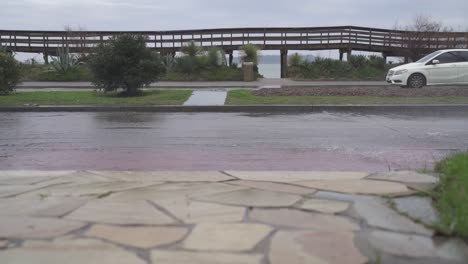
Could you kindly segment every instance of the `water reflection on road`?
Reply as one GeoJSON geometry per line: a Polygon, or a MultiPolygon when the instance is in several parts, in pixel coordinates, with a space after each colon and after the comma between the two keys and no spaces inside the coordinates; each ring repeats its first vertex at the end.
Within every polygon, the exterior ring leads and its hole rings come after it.
{"type": "Polygon", "coordinates": [[[392,114],[380,115],[352,114],[341,113],[289,114],[185,113],[150,113],[117,112],[113,113],[0,113],[0,169],[121,169],[144,170],[221,170],[225,169],[284,170],[367,170],[376,171],[407,168],[430,168],[436,160],[451,152],[468,148],[468,116],[454,114],[432,117],[428,115],[396,115],[392,114]]]}

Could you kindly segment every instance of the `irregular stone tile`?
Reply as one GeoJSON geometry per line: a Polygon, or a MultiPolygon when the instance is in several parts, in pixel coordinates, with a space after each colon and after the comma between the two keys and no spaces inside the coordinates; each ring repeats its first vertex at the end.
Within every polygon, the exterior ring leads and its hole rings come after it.
{"type": "Polygon", "coordinates": [[[9,243],[8,240],[6,240],[0,239],[0,249],[4,249],[7,248],[9,243]]]}
{"type": "Polygon", "coordinates": [[[332,214],[344,211],[348,209],[350,205],[349,203],[345,202],[336,201],[319,199],[309,199],[305,201],[304,202],[304,203],[297,208],[299,208],[307,210],[311,210],[320,212],[324,213],[328,213],[332,214]]]}
{"type": "Polygon", "coordinates": [[[219,193],[245,189],[246,187],[232,185],[221,183],[171,183],[145,187],[133,190],[130,190],[118,193],[112,194],[109,198],[116,201],[132,201],[143,200],[176,199],[180,197],[188,197],[188,198],[219,193]]]}
{"type": "Polygon", "coordinates": [[[77,222],[53,218],[37,218],[21,216],[2,216],[0,222],[0,237],[7,238],[16,238],[20,239],[33,238],[50,238],[62,235],[81,228],[86,224],[77,222]]]}
{"type": "Polygon", "coordinates": [[[353,241],[354,237],[353,233],[349,232],[317,231],[280,231],[273,236],[269,256],[270,264],[334,264],[351,263],[356,264],[363,263],[367,263],[367,258],[363,256],[355,246],[353,241]]]}
{"type": "Polygon", "coordinates": [[[345,217],[304,212],[291,209],[253,209],[250,215],[250,219],[273,225],[300,228],[312,229],[324,231],[354,231],[359,229],[358,225],[355,224],[345,217]]]}
{"type": "Polygon", "coordinates": [[[436,250],[430,237],[427,237],[415,235],[408,235],[402,234],[383,231],[372,231],[369,236],[369,241],[373,247],[380,251],[399,256],[414,257],[418,258],[421,257],[437,257],[436,250]]]}
{"type": "Polygon", "coordinates": [[[89,199],[82,197],[41,197],[37,195],[33,196],[32,195],[25,197],[19,197],[4,199],[0,204],[0,216],[7,215],[39,216],[46,217],[60,217],[70,212],[84,204],[89,199]]]}
{"type": "Polygon", "coordinates": [[[314,193],[316,190],[310,188],[306,188],[298,186],[296,186],[288,184],[284,184],[271,182],[261,181],[252,181],[238,180],[240,181],[234,181],[229,183],[232,184],[248,187],[265,190],[269,191],[282,192],[294,194],[303,195],[314,193]]]}
{"type": "Polygon", "coordinates": [[[290,206],[292,205],[301,199],[301,197],[297,195],[275,192],[265,191],[254,189],[245,189],[247,190],[242,190],[224,193],[198,197],[195,199],[202,201],[206,201],[210,202],[226,204],[247,206],[262,207],[277,207],[290,206]]]}
{"type": "Polygon", "coordinates": [[[87,198],[79,197],[74,197],[71,199],[59,199],[63,201],[58,202],[56,205],[47,206],[49,207],[39,210],[35,213],[34,212],[33,216],[44,217],[61,217],[75,210],[84,205],[85,205],[88,200],[87,198]]]}
{"type": "Polygon", "coordinates": [[[390,172],[374,174],[366,178],[371,179],[377,179],[381,180],[401,182],[424,183],[437,183],[439,179],[431,175],[420,173],[413,171],[392,171],[390,172]]]}
{"type": "Polygon", "coordinates": [[[58,177],[70,175],[76,172],[74,171],[44,171],[22,170],[17,170],[1,171],[0,169],[0,185],[6,184],[7,185],[24,185],[35,184],[44,181],[53,179],[58,177]]]}
{"type": "Polygon", "coordinates": [[[196,252],[178,251],[170,251],[152,250],[151,253],[151,258],[153,263],[162,264],[261,264],[262,262],[263,255],[255,254],[246,254],[224,253],[213,252],[207,253],[196,252]]]}
{"type": "Polygon", "coordinates": [[[168,182],[216,182],[230,180],[235,179],[217,171],[148,171],[144,172],[128,171],[93,171],[91,172],[99,175],[103,175],[112,179],[122,181],[126,181],[161,182],[159,181],[168,182]]]}
{"type": "Polygon", "coordinates": [[[153,225],[161,225],[174,223],[173,219],[158,210],[148,203],[144,201],[121,202],[101,200],[95,200],[87,202],[87,204],[76,210],[67,216],[65,218],[70,219],[97,223],[118,224],[130,224],[153,225]]]}
{"type": "Polygon", "coordinates": [[[183,227],[122,227],[103,225],[94,225],[91,229],[86,232],[86,235],[92,237],[100,238],[129,246],[147,249],[169,244],[173,243],[183,238],[188,233],[188,229],[183,227]]]}
{"type": "Polygon", "coordinates": [[[338,201],[351,202],[358,201],[362,199],[371,199],[375,198],[374,196],[366,195],[358,195],[342,193],[334,192],[323,191],[319,191],[315,193],[314,193],[312,197],[319,199],[324,199],[338,201]]]}
{"type": "Polygon", "coordinates": [[[69,175],[74,173],[77,171],[67,170],[55,171],[33,170],[0,170],[0,178],[6,177],[17,178],[41,177],[53,177],[69,175]]]}
{"type": "Polygon", "coordinates": [[[462,261],[464,264],[468,258],[468,244],[461,239],[457,238],[445,238],[435,238],[434,244],[437,248],[437,255],[441,258],[449,260],[453,260],[462,261]]]}
{"type": "Polygon", "coordinates": [[[215,222],[219,223],[224,222],[239,222],[243,220],[246,209],[242,207],[222,205],[218,204],[192,201],[184,197],[177,197],[179,198],[170,199],[154,200],[152,201],[164,208],[176,217],[186,223],[215,222]]]}
{"type": "Polygon", "coordinates": [[[413,197],[407,197],[392,199],[393,202],[397,210],[408,215],[413,219],[419,220],[427,224],[431,224],[438,221],[438,215],[436,210],[432,206],[432,200],[427,197],[411,196],[413,197]]]}
{"type": "Polygon", "coordinates": [[[280,182],[293,182],[297,181],[318,180],[328,180],[361,179],[369,175],[368,173],[360,172],[334,172],[312,171],[225,171],[230,175],[243,180],[259,181],[280,182]]]}
{"type": "Polygon", "coordinates": [[[436,188],[438,184],[424,183],[405,183],[406,186],[413,190],[415,190],[421,192],[428,192],[436,188]]]}
{"type": "Polygon", "coordinates": [[[66,263],[69,264],[81,264],[85,263],[94,264],[145,264],[146,262],[138,257],[134,254],[107,243],[102,242],[90,239],[79,239],[77,240],[56,240],[52,242],[35,241],[33,242],[26,241],[22,248],[0,251],[0,258],[4,263],[13,264],[35,263],[60,264],[66,263]]]}
{"type": "Polygon", "coordinates": [[[251,250],[272,231],[272,228],[268,226],[260,224],[227,224],[205,223],[197,225],[187,239],[183,242],[183,247],[187,249],[200,250],[214,250],[237,251],[251,250]]]}
{"type": "Polygon", "coordinates": [[[392,194],[404,193],[409,191],[405,185],[399,183],[382,181],[370,180],[338,180],[334,181],[304,181],[295,183],[305,186],[318,189],[345,193],[356,194],[373,194],[377,195],[392,194]]]}
{"type": "Polygon", "coordinates": [[[34,185],[0,185],[0,198],[12,197],[17,196],[24,193],[31,192],[39,188],[41,188],[34,185]]]}
{"type": "Polygon", "coordinates": [[[418,224],[403,216],[388,207],[386,203],[380,199],[368,199],[361,199],[354,202],[353,207],[358,216],[365,220],[369,225],[389,230],[393,230],[403,232],[414,233],[432,236],[433,232],[427,229],[423,226],[418,224]]]}
{"type": "Polygon", "coordinates": [[[19,178],[11,177],[0,177],[0,185],[32,185],[46,181],[52,180],[58,178],[56,177],[45,177],[39,176],[41,177],[17,177],[19,178]]]}
{"type": "Polygon", "coordinates": [[[69,184],[50,187],[45,189],[42,189],[37,192],[40,195],[65,196],[97,196],[113,192],[117,192],[132,189],[148,186],[148,183],[130,182],[93,182],[91,183],[73,184],[69,184]]]}

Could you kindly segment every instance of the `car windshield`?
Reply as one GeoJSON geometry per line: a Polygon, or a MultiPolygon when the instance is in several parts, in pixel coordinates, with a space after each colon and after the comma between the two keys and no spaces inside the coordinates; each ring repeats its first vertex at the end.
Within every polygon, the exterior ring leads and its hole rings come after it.
{"type": "Polygon", "coordinates": [[[424,63],[426,62],[433,57],[437,55],[438,55],[444,51],[436,51],[434,52],[429,54],[425,56],[417,61],[415,62],[420,63],[424,63]]]}

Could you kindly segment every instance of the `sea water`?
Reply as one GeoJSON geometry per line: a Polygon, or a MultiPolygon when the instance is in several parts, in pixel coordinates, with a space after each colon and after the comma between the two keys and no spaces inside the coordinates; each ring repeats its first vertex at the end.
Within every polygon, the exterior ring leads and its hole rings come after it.
{"type": "Polygon", "coordinates": [[[280,64],[260,64],[258,65],[259,71],[259,73],[265,77],[263,78],[281,78],[281,68],[280,64]]]}

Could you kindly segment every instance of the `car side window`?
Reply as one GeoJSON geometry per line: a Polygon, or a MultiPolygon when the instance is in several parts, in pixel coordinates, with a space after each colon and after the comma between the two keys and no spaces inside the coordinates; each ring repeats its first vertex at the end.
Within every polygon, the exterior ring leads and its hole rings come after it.
{"type": "Polygon", "coordinates": [[[441,64],[448,63],[454,63],[459,61],[459,60],[458,56],[455,55],[450,52],[446,52],[446,53],[440,55],[433,59],[434,60],[439,60],[440,65],[441,64]]]}
{"type": "Polygon", "coordinates": [[[461,62],[468,62],[468,51],[457,51],[456,54],[460,59],[461,62]]]}

